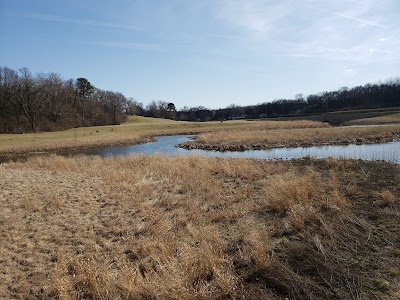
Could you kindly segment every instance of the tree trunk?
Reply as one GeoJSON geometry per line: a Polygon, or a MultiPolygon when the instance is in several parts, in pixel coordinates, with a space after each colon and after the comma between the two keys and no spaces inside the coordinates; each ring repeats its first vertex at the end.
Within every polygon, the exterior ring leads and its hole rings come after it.
{"type": "Polygon", "coordinates": [[[32,131],[32,132],[36,132],[36,117],[34,113],[29,114],[26,109],[24,105],[22,103],[22,106],[24,114],[27,118],[30,123],[32,131]]]}

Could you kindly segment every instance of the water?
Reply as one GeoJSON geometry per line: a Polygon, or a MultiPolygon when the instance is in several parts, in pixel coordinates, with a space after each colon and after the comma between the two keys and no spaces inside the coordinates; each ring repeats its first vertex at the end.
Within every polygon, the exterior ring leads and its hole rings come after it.
{"type": "Polygon", "coordinates": [[[400,163],[400,142],[395,142],[379,144],[359,145],[331,146],[298,147],[296,148],[278,148],[267,150],[252,150],[241,152],[222,152],[202,150],[188,150],[176,147],[176,145],[192,140],[190,136],[164,136],[157,137],[155,142],[138,145],[87,150],[82,152],[83,154],[98,155],[105,157],[125,156],[139,154],[152,155],[156,154],[165,155],[194,155],[206,157],[239,158],[272,159],[287,159],[307,157],[324,158],[330,157],[356,159],[371,160],[381,160],[396,163],[400,163]]]}

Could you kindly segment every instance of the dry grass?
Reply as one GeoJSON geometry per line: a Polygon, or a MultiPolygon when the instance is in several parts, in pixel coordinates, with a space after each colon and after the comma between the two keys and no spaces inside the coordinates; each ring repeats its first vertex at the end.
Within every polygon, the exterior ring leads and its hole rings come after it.
{"type": "Polygon", "coordinates": [[[266,120],[260,121],[254,121],[254,123],[258,125],[245,128],[241,128],[241,129],[245,129],[251,131],[252,129],[257,130],[276,130],[302,128],[327,128],[331,126],[329,124],[317,121],[305,120],[298,120],[278,121],[266,120]]]}
{"type": "Polygon", "coordinates": [[[293,171],[273,176],[266,181],[264,187],[268,202],[268,207],[277,212],[283,212],[288,214],[292,225],[296,229],[303,229],[306,222],[313,220],[320,215],[322,211],[339,211],[344,208],[348,207],[350,203],[343,196],[340,192],[340,187],[338,179],[333,173],[329,174],[322,174],[312,169],[308,169],[302,174],[298,174],[293,171]]]}
{"type": "Polygon", "coordinates": [[[400,140],[400,125],[398,126],[362,127],[352,128],[340,127],[318,128],[296,128],[288,130],[284,129],[280,130],[272,130],[264,129],[260,127],[252,130],[233,130],[227,129],[200,135],[195,142],[184,144],[185,148],[194,148],[218,150],[231,150],[231,151],[255,149],[267,149],[281,147],[296,147],[301,146],[324,145],[328,144],[332,145],[376,143],[396,140],[400,140]]]}
{"type": "Polygon", "coordinates": [[[386,115],[377,117],[358,119],[350,121],[349,121],[343,124],[344,125],[375,125],[392,124],[396,124],[400,123],[400,113],[395,113],[397,114],[386,115]]]}
{"type": "MultiPolygon", "coordinates": [[[[381,197],[388,199],[399,191],[398,177],[385,177],[385,183],[372,182],[380,177],[372,172],[392,173],[398,170],[397,166],[382,163],[378,169],[375,164],[334,160],[327,162],[312,161],[274,162],[234,159],[209,159],[194,157],[139,157],[111,159],[92,157],[68,158],[53,156],[31,158],[27,162],[0,164],[0,236],[0,258],[2,277],[0,285],[0,298],[31,299],[283,299],[340,299],[368,298],[375,294],[383,299],[395,296],[399,275],[386,275],[384,264],[389,261],[394,268],[399,267],[398,257],[392,255],[393,248],[379,246],[381,231],[375,231],[373,225],[363,219],[368,209],[374,209],[375,219],[398,224],[397,201],[383,208],[366,203],[381,197]],[[386,282],[386,289],[374,290],[374,283],[377,278],[386,282]],[[368,245],[375,247],[377,258],[368,245]]],[[[393,235],[384,234],[384,240],[394,242],[398,232],[391,228],[393,235]]]]}

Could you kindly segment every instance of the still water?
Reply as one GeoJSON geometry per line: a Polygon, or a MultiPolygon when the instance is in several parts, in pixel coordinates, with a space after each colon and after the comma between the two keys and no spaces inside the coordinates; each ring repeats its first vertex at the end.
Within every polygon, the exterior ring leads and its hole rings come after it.
{"type": "Polygon", "coordinates": [[[208,157],[238,158],[275,159],[287,159],[307,157],[324,158],[330,157],[371,160],[381,160],[396,163],[400,163],[400,141],[381,144],[359,145],[331,146],[298,147],[296,148],[278,148],[267,150],[252,150],[241,152],[222,152],[202,150],[188,150],[176,147],[178,144],[190,141],[192,138],[189,136],[164,136],[160,137],[156,137],[154,142],[138,145],[87,150],[82,152],[83,154],[96,155],[106,157],[125,156],[139,154],[152,155],[156,154],[165,155],[194,155],[208,157]]]}

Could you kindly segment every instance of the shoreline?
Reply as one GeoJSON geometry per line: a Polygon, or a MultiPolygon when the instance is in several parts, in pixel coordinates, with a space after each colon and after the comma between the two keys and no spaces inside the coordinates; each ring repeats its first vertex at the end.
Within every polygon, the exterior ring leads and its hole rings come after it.
{"type": "MultiPolygon", "coordinates": [[[[198,135],[193,138],[195,140],[176,145],[176,147],[188,150],[199,150],[223,152],[240,152],[256,150],[266,150],[286,148],[303,148],[319,146],[336,146],[357,145],[380,144],[400,141],[400,132],[393,136],[366,138],[360,138],[344,140],[324,142],[290,142],[290,141],[275,143],[253,143],[221,144],[205,143],[196,141],[198,135]]],[[[80,145],[72,147],[62,147],[51,149],[43,148],[32,151],[8,152],[0,153],[0,164],[12,161],[24,161],[31,157],[35,156],[56,154],[57,155],[79,155],[81,151],[98,149],[100,148],[119,147],[144,144],[154,142],[156,137],[161,136],[188,135],[200,134],[197,132],[192,132],[188,133],[178,133],[158,134],[144,137],[138,141],[126,140],[128,141],[120,141],[116,143],[101,143],[89,145],[80,145]]]]}
{"type": "MultiPolygon", "coordinates": [[[[247,127],[242,131],[240,125],[236,132],[236,128],[230,128],[226,131],[215,128],[189,128],[185,129],[181,128],[170,129],[166,128],[159,128],[155,130],[149,130],[142,133],[131,134],[127,133],[126,135],[120,134],[114,137],[105,136],[104,139],[100,136],[92,140],[76,139],[78,140],[63,140],[59,142],[50,140],[46,142],[38,140],[36,145],[35,141],[21,145],[16,144],[12,146],[6,147],[0,150],[0,163],[15,160],[24,160],[32,156],[40,155],[59,154],[63,155],[68,154],[74,155],[86,150],[92,150],[113,147],[119,147],[143,144],[151,142],[158,136],[195,135],[192,141],[187,142],[177,145],[176,147],[188,150],[197,149],[201,150],[225,152],[229,151],[241,152],[251,150],[266,150],[284,148],[289,148],[323,146],[360,145],[388,143],[389,142],[400,141],[400,127],[388,130],[381,130],[369,133],[365,130],[354,133],[346,131],[352,129],[346,126],[342,127],[324,128],[296,128],[284,130],[280,133],[274,129],[267,130],[266,135],[262,133],[257,133],[259,127],[254,128],[254,131],[248,130],[249,134],[255,132],[254,138],[246,133],[247,127]],[[336,129],[345,130],[343,135],[334,135],[330,136],[330,130],[336,131],[336,129]],[[293,130],[301,130],[294,135],[285,135],[286,132],[290,133],[293,130]],[[208,139],[211,134],[211,140],[203,140],[205,135],[208,139]],[[306,132],[304,137],[298,134],[306,132]],[[269,137],[268,133],[275,133],[269,137]],[[306,130],[311,130],[308,134],[306,130]]],[[[387,126],[376,126],[379,128],[385,128],[387,126]]]]}
{"type": "Polygon", "coordinates": [[[314,142],[310,143],[306,142],[294,142],[286,141],[288,142],[270,143],[264,143],[260,142],[256,143],[247,142],[249,143],[226,144],[222,144],[206,143],[195,141],[187,142],[177,145],[181,148],[188,150],[204,150],[209,151],[230,152],[228,151],[236,152],[240,152],[254,150],[267,150],[283,148],[290,148],[322,146],[334,146],[357,145],[379,144],[400,141],[400,133],[390,137],[360,138],[344,140],[324,142],[314,142]]]}
{"type": "MultiPolygon", "coordinates": [[[[80,154],[77,152],[88,150],[93,150],[103,148],[128,146],[144,144],[154,142],[156,137],[161,136],[189,135],[195,135],[199,134],[199,132],[190,131],[188,132],[158,133],[149,135],[132,140],[132,139],[123,140],[115,142],[110,141],[108,142],[106,141],[97,143],[66,146],[57,146],[56,144],[53,149],[52,145],[43,145],[43,148],[38,145],[37,149],[31,150],[18,149],[13,151],[8,151],[0,152],[0,164],[7,161],[20,160],[24,160],[30,157],[38,155],[63,154],[69,153],[72,154],[80,154]]],[[[206,133],[206,131],[201,133],[206,133]]]]}
{"type": "Polygon", "coordinates": [[[71,152],[71,154],[81,151],[100,148],[105,147],[118,147],[128,145],[133,145],[144,144],[153,141],[153,137],[147,137],[141,141],[137,142],[129,141],[125,142],[111,143],[97,143],[89,145],[66,146],[62,146],[58,148],[46,148],[48,147],[39,148],[36,150],[23,150],[15,152],[6,152],[0,153],[0,163],[3,163],[5,161],[19,160],[23,160],[36,155],[42,155],[59,154],[65,152],[71,152]]]}

